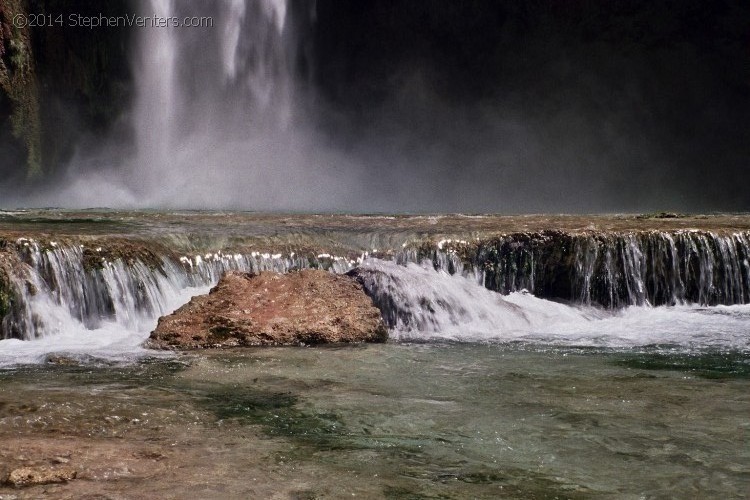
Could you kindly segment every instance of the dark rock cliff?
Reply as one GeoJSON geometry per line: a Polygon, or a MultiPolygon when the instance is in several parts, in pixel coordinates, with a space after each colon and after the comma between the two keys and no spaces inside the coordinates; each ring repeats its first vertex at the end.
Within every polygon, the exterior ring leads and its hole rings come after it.
{"type": "Polygon", "coordinates": [[[71,156],[76,145],[82,142],[93,142],[108,132],[129,105],[132,88],[129,64],[129,41],[133,31],[126,28],[85,28],[69,23],[70,15],[95,16],[101,14],[108,16],[123,16],[134,12],[133,6],[126,0],[103,2],[87,0],[3,0],[0,4],[0,147],[4,154],[0,155],[0,173],[6,178],[15,177],[40,178],[52,172],[71,156]]]}

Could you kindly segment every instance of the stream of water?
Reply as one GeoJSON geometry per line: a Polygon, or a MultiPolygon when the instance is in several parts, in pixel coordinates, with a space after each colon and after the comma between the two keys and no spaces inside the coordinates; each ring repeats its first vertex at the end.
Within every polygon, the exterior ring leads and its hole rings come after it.
{"type": "MultiPolygon", "coordinates": [[[[597,498],[744,498],[750,486],[748,357],[738,353],[685,353],[654,349],[625,350],[461,344],[388,344],[343,348],[280,348],[209,352],[167,360],[151,360],[127,366],[36,367],[0,372],[0,457],[11,463],[45,462],[59,456],[80,471],[76,482],[43,487],[54,497],[100,495],[110,498],[183,498],[187,496],[233,498],[597,498]]],[[[20,498],[39,496],[42,486],[23,491],[20,498]]]]}
{"type": "Polygon", "coordinates": [[[750,456],[746,438],[750,423],[750,305],[746,303],[746,232],[706,231],[683,239],[703,243],[674,261],[669,245],[647,245],[682,238],[685,233],[653,233],[640,239],[618,230],[585,238],[597,243],[598,261],[589,252],[573,253],[566,269],[582,275],[570,283],[631,283],[643,293],[621,294],[627,305],[597,304],[575,291],[551,301],[519,287],[533,282],[541,292],[538,270],[555,269],[554,253],[526,253],[527,232],[480,240],[474,246],[445,239],[445,226],[437,225],[434,239],[418,228],[430,219],[274,217],[234,214],[131,214],[114,221],[116,214],[21,214],[5,214],[3,266],[12,261],[14,293],[24,301],[6,318],[0,350],[0,463],[6,468],[71,466],[79,473],[74,482],[17,490],[0,487],[0,496],[80,498],[352,498],[745,498],[750,488],[750,456]],[[227,350],[179,354],[142,348],[157,319],[213,285],[225,269],[287,272],[304,267],[322,267],[341,274],[351,269],[380,308],[392,336],[385,345],[227,350]],[[651,306],[650,283],[674,283],[674,305],[651,306]],[[290,241],[314,249],[313,254],[292,253],[290,241]],[[509,294],[495,291],[500,283],[516,283],[509,294]],[[640,265],[626,265],[628,256],[643,254],[640,265]],[[516,281],[488,280],[488,276],[518,276],[516,281]],[[509,265],[534,258],[534,267],[509,265]],[[374,241],[392,246],[366,250],[374,241]],[[197,221],[207,217],[208,233],[197,221]]]}

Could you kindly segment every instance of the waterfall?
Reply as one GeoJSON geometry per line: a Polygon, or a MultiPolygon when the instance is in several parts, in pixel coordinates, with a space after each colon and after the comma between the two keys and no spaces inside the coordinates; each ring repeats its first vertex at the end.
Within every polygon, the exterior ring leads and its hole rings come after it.
{"type": "Polygon", "coordinates": [[[392,262],[370,259],[348,274],[359,281],[381,311],[391,331],[391,339],[420,342],[449,341],[495,343],[519,342],[563,346],[584,346],[604,348],[627,348],[649,346],[673,351],[710,349],[733,350],[750,348],[750,339],[747,335],[747,325],[750,318],[750,308],[746,305],[709,308],[692,306],[658,307],[634,307],[618,310],[608,310],[582,305],[567,305],[539,298],[527,292],[514,292],[504,295],[490,291],[471,277],[434,269],[431,261],[424,261],[425,266],[409,263],[401,265],[392,262]]]}
{"type": "MultiPolygon", "coordinates": [[[[140,56],[137,84],[137,98],[135,110],[135,127],[139,161],[141,165],[167,165],[175,136],[173,129],[178,102],[177,69],[177,41],[173,32],[174,28],[143,28],[139,51],[140,56]]],[[[164,19],[173,17],[174,0],[149,0],[144,11],[164,19]]],[[[152,182],[156,180],[156,171],[141,169],[139,173],[146,176],[152,182]]]]}
{"type": "Polygon", "coordinates": [[[20,269],[10,276],[13,282],[14,306],[2,321],[1,338],[35,339],[62,333],[66,329],[77,328],[85,330],[97,329],[106,324],[115,324],[126,330],[148,332],[154,327],[158,318],[180,306],[193,294],[204,293],[227,271],[254,272],[269,271],[285,273],[293,269],[319,268],[341,273],[349,270],[356,263],[341,257],[324,254],[318,257],[253,252],[249,254],[213,252],[199,255],[182,256],[162,255],[146,252],[141,256],[110,258],[102,247],[86,248],[80,245],[65,245],[55,242],[43,245],[36,241],[22,238],[15,243],[21,264],[20,269]]]}
{"type": "Polygon", "coordinates": [[[434,268],[453,274],[472,274],[488,288],[505,294],[526,289],[539,297],[618,308],[634,305],[670,305],[694,303],[704,305],[726,305],[750,303],[750,232],[723,233],[697,231],[572,234],[548,231],[546,232],[513,234],[475,243],[452,241],[403,250],[397,257],[400,262],[429,260],[434,268]]]}
{"type": "Polygon", "coordinates": [[[141,0],[139,11],[144,16],[174,20],[165,27],[139,28],[134,66],[137,90],[133,118],[136,141],[136,153],[126,182],[133,188],[141,204],[150,197],[155,204],[174,203],[177,196],[182,204],[222,203],[215,198],[216,193],[236,199],[238,195],[233,190],[244,188],[245,199],[253,185],[248,180],[256,181],[269,163],[268,157],[281,139],[289,135],[294,118],[294,77],[291,62],[295,56],[295,38],[292,32],[286,0],[211,0],[203,2],[177,2],[173,0],[141,0]],[[204,19],[204,26],[173,25],[187,19],[204,19]],[[213,184],[217,189],[206,189],[213,184]]]}
{"type": "MultiPolygon", "coordinates": [[[[54,352],[62,345],[86,346],[103,338],[114,338],[113,343],[133,349],[141,345],[160,317],[185,303],[193,295],[207,292],[226,271],[258,272],[263,271],[288,272],[295,269],[320,268],[339,273],[351,272],[380,309],[396,339],[451,339],[477,341],[539,341],[612,346],[678,342],[745,349],[750,285],[750,234],[680,231],[666,232],[572,234],[557,232],[512,234],[482,241],[447,240],[402,248],[401,252],[376,252],[378,259],[365,253],[357,259],[326,254],[238,253],[215,252],[181,255],[156,243],[106,241],[102,247],[70,241],[39,241],[24,238],[3,242],[0,258],[0,310],[3,314],[0,339],[35,340],[36,348],[54,352]]],[[[112,344],[99,346],[107,353],[112,344]]]]}
{"type": "MultiPolygon", "coordinates": [[[[479,242],[447,241],[406,248],[386,258],[403,267],[421,263],[446,274],[470,278],[444,282],[442,297],[432,302],[450,305],[461,301],[452,295],[449,287],[471,283],[487,289],[492,302],[513,292],[527,292],[535,297],[565,301],[586,306],[602,306],[614,309],[630,306],[750,304],[750,235],[743,233],[721,234],[708,232],[680,231],[613,234],[570,234],[554,232],[509,235],[479,242]]],[[[107,249],[55,242],[44,243],[22,238],[12,246],[22,264],[11,276],[16,301],[2,323],[2,338],[34,339],[53,334],[63,328],[60,313],[91,330],[111,321],[130,330],[147,330],[159,317],[180,305],[185,290],[208,290],[227,270],[288,272],[293,269],[320,268],[339,273],[347,272],[368,257],[366,253],[356,260],[326,254],[310,255],[252,252],[248,254],[215,252],[178,256],[165,249],[118,256],[107,249]]],[[[399,303],[412,303],[410,285],[399,285],[395,278],[387,293],[377,299],[389,325],[415,325],[424,329],[434,318],[433,311],[403,310],[387,302],[396,296],[399,303]]],[[[443,312],[458,325],[462,309],[445,306],[443,312]]],[[[514,310],[503,302],[492,315],[500,325],[500,317],[514,310]]],[[[373,290],[385,287],[371,275],[368,282],[373,290]]]]}
{"type": "Polygon", "coordinates": [[[501,333],[508,335],[523,333],[539,328],[552,321],[584,320],[589,317],[586,313],[566,306],[531,298],[522,306],[515,303],[514,298],[497,294],[462,276],[422,267],[414,263],[402,265],[375,259],[369,259],[348,274],[359,281],[381,311],[386,324],[400,334],[417,337],[427,334],[438,335],[444,337],[485,335],[491,337],[501,333]]]}

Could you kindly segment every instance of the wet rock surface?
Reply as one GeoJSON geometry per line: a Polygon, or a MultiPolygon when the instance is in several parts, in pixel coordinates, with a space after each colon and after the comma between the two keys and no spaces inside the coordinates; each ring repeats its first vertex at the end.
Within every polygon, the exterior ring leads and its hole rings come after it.
{"type": "Polygon", "coordinates": [[[77,472],[73,468],[65,466],[59,466],[57,467],[23,467],[12,470],[8,475],[7,482],[13,486],[18,487],[22,487],[67,482],[76,478],[77,472]]]}
{"type": "Polygon", "coordinates": [[[263,272],[259,274],[232,272],[226,274],[209,294],[195,297],[187,304],[170,315],[162,317],[148,342],[149,347],[162,348],[191,348],[310,344],[352,342],[384,342],[387,337],[387,332],[378,310],[359,284],[350,278],[318,270],[304,270],[285,274],[263,272]]]}

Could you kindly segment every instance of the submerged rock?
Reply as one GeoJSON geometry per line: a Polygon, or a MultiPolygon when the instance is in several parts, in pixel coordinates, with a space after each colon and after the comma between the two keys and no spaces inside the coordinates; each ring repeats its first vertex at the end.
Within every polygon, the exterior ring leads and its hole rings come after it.
{"type": "Polygon", "coordinates": [[[76,359],[69,356],[64,355],[50,354],[45,358],[45,362],[50,365],[67,366],[80,366],[81,362],[76,359]]]}
{"type": "Polygon", "coordinates": [[[77,471],[67,466],[54,468],[42,467],[21,467],[10,472],[6,482],[16,487],[21,487],[66,482],[75,479],[77,475],[77,471]]]}
{"type": "Polygon", "coordinates": [[[286,274],[263,272],[259,274],[232,272],[225,275],[209,294],[195,297],[187,304],[170,315],[161,318],[148,343],[149,347],[162,348],[193,348],[274,345],[291,345],[345,342],[384,342],[387,337],[387,332],[378,310],[359,284],[350,278],[318,270],[305,270],[286,274]]]}

